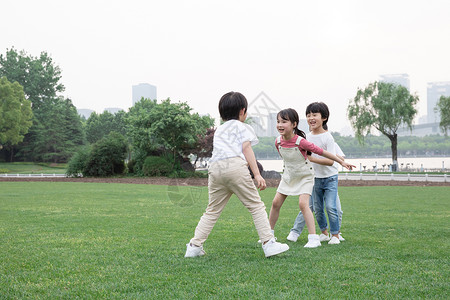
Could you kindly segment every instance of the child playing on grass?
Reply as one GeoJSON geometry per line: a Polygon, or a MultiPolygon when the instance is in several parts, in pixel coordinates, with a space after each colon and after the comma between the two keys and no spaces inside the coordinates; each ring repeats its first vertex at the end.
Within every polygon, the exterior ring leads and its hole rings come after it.
{"type": "Polygon", "coordinates": [[[293,109],[289,108],[281,111],[277,114],[277,128],[280,135],[276,140],[276,146],[284,162],[284,171],[270,210],[269,221],[273,231],[279,216],[280,209],[288,195],[299,195],[299,206],[304,216],[309,233],[307,244],[303,247],[312,248],[320,246],[320,240],[315,230],[315,226],[314,217],[309,206],[309,200],[313,189],[314,181],[314,171],[307,157],[307,152],[316,153],[333,160],[339,163],[350,170],[351,166],[333,154],[321,148],[306,140],[304,132],[298,129],[299,118],[297,112],[293,109]]]}
{"type": "Polygon", "coordinates": [[[212,230],[221,213],[231,196],[235,194],[252,215],[255,226],[262,243],[262,247],[266,257],[279,254],[288,250],[289,246],[276,241],[270,228],[265,205],[262,201],[251,177],[248,167],[249,165],[257,183],[257,187],[261,190],[266,189],[266,184],[259,171],[252,148],[258,141],[253,129],[244,122],[247,116],[247,100],[243,95],[237,92],[230,92],[222,96],[219,102],[219,112],[224,123],[218,127],[214,134],[213,145],[213,151],[208,172],[209,203],[195,230],[194,236],[187,245],[185,257],[194,257],[204,255],[203,244],[212,230]]]}
{"type": "MultiPolygon", "coordinates": [[[[294,242],[296,242],[298,238],[302,232],[305,225],[305,220],[301,211],[300,211],[295,219],[293,227],[290,231],[289,235],[287,236],[287,240],[294,242]]],[[[339,219],[339,231],[338,235],[339,237],[339,241],[344,241],[346,240],[342,237],[340,229],[342,225],[342,218],[343,212],[341,206],[339,195],[337,194],[336,202],[339,219]]],[[[333,165],[334,161],[324,158],[322,159],[310,156],[307,158],[313,163],[326,165],[330,166],[333,165]]],[[[336,156],[345,161],[345,155],[337,143],[335,143],[336,156]]],[[[313,201],[313,197],[311,197],[309,203],[309,207],[314,214],[313,201]]],[[[322,237],[322,241],[330,240],[322,237]]]]}
{"type": "MultiPolygon", "coordinates": [[[[315,175],[313,194],[313,204],[317,222],[322,232],[320,236],[320,241],[328,241],[328,244],[340,244],[339,235],[340,226],[337,202],[338,172],[337,166],[334,164],[330,166],[313,163],[315,175]],[[327,219],[323,210],[326,209],[330,226],[331,239],[328,233],[327,219]]],[[[310,131],[307,135],[307,140],[332,153],[336,153],[334,140],[332,136],[327,130],[327,122],[329,118],[329,111],[327,105],[322,102],[313,102],[306,109],[306,116],[310,131]]],[[[313,153],[312,156],[320,158],[318,155],[313,153]]],[[[349,165],[351,170],[354,166],[349,165]]]]}

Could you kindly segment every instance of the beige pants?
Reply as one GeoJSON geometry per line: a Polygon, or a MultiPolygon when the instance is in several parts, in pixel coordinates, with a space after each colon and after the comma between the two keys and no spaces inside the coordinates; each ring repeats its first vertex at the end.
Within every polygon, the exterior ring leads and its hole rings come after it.
{"type": "Polygon", "coordinates": [[[262,201],[250,175],[246,161],[239,157],[235,157],[212,163],[208,170],[209,180],[208,178],[209,199],[209,203],[195,230],[195,235],[190,242],[194,245],[199,246],[203,245],[231,196],[235,194],[252,215],[255,226],[261,241],[265,242],[273,237],[268,219],[265,205],[262,201]]]}

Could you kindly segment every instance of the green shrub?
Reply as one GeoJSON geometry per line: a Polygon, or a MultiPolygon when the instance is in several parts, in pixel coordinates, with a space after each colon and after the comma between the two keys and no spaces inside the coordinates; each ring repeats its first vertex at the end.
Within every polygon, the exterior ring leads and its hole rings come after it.
{"type": "Polygon", "coordinates": [[[73,155],[71,159],[69,161],[66,173],[67,176],[72,177],[80,177],[85,173],[88,161],[90,155],[90,151],[91,151],[89,147],[84,147],[73,155]]]}
{"type": "Polygon", "coordinates": [[[124,160],[127,152],[127,142],[124,136],[116,132],[111,132],[111,133],[94,144],[88,160],[85,171],[82,175],[102,177],[123,174],[125,170],[125,164],[124,160]]]}
{"type": "Polygon", "coordinates": [[[0,168],[0,173],[8,173],[9,171],[9,170],[5,168],[6,169],[0,168]]]}
{"type": "Polygon", "coordinates": [[[148,156],[145,160],[142,169],[143,174],[147,176],[166,176],[170,175],[173,169],[173,166],[171,162],[164,158],[159,156],[148,156]]]}

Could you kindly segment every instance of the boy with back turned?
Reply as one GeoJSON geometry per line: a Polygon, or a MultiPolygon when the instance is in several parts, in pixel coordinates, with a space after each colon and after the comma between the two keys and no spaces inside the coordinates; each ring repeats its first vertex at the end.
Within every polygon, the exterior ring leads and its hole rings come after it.
{"type": "Polygon", "coordinates": [[[258,169],[252,146],[259,142],[252,128],[244,122],[247,117],[247,100],[243,95],[237,92],[230,92],[222,96],[219,102],[219,113],[224,123],[218,127],[214,134],[213,151],[208,172],[209,203],[195,230],[194,236],[187,245],[185,257],[193,257],[205,255],[203,245],[231,196],[235,194],[251,214],[266,257],[279,254],[288,250],[288,245],[277,242],[271,230],[265,206],[251,177],[248,167],[249,166],[257,183],[257,187],[261,190],[266,189],[266,184],[258,169]]]}

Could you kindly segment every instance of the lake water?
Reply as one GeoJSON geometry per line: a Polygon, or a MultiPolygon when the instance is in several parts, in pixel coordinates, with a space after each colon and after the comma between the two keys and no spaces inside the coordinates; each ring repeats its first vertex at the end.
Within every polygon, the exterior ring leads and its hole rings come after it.
{"type": "MultiPolygon", "coordinates": [[[[449,170],[450,168],[450,157],[410,157],[406,158],[398,158],[398,165],[400,169],[399,171],[441,171],[443,168],[449,170]]],[[[388,165],[392,163],[392,158],[362,158],[360,159],[346,159],[346,162],[350,163],[356,166],[356,171],[365,171],[363,170],[373,171],[374,166],[377,166],[378,171],[387,171],[389,170],[388,165]]],[[[265,170],[273,170],[281,172],[283,169],[283,163],[281,159],[279,160],[258,160],[262,165],[265,170]]],[[[339,171],[346,170],[339,166],[339,171]]]]}

